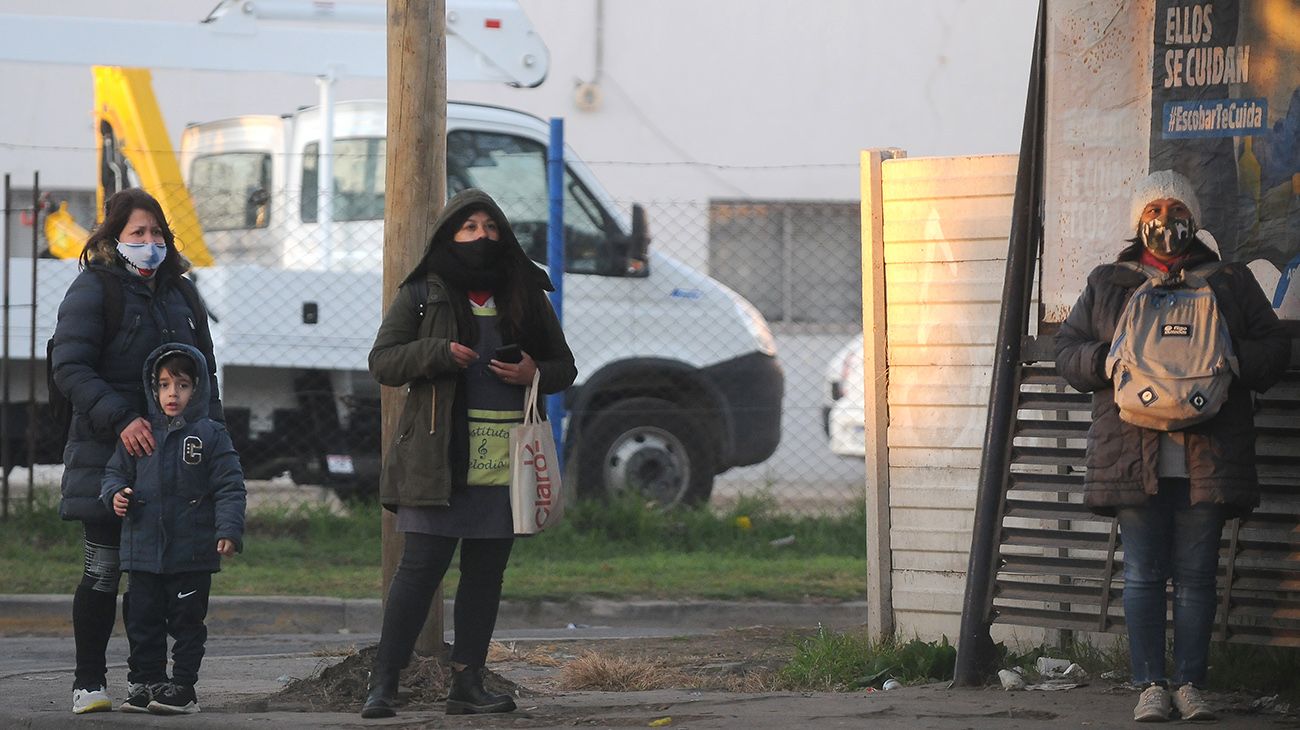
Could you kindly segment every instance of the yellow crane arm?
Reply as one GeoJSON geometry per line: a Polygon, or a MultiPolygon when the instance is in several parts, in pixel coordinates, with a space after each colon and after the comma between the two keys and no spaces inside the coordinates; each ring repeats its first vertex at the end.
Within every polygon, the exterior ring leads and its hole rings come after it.
{"type": "Polygon", "coordinates": [[[56,211],[47,215],[44,224],[44,232],[50,254],[58,258],[69,259],[79,257],[90,233],[77,223],[68,210],[67,201],[62,201],[56,211]]]}
{"type": "MultiPolygon", "coordinates": [[[[96,144],[100,166],[97,188],[97,209],[102,220],[104,199],[109,195],[128,186],[126,173],[128,165],[134,170],[143,188],[158,199],[176,236],[178,249],[196,266],[212,266],[213,258],[205,243],[193,201],[186,187],[151,84],[151,75],[148,69],[94,66],[94,77],[96,144]]],[[[58,255],[51,240],[51,253],[58,255]]]]}

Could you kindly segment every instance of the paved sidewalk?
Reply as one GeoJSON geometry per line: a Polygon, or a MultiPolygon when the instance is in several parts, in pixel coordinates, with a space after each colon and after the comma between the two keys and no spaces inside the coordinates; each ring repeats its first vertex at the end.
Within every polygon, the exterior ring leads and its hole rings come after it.
{"type": "MultiPolygon", "coordinates": [[[[213,636],[198,689],[203,712],[187,719],[105,713],[75,717],[70,712],[70,648],[66,639],[71,599],[65,596],[0,596],[0,649],[8,655],[0,663],[0,728],[96,728],[181,726],[194,729],[419,727],[540,728],[585,726],[627,728],[658,727],[784,729],[805,725],[818,728],[1002,728],[1133,727],[1131,711],[1137,695],[1102,682],[1067,692],[1003,692],[999,689],[949,690],[943,685],[908,687],[887,692],[742,694],[712,691],[664,690],[641,692],[551,692],[519,699],[519,712],[495,716],[447,717],[438,709],[402,713],[390,721],[364,721],[355,713],[314,712],[278,703],[273,697],[290,678],[303,678],[339,660],[336,649],[346,643],[373,643],[378,629],[378,602],[282,598],[214,598],[213,636]],[[240,640],[238,633],[259,635],[240,640]]],[[[685,603],[588,601],[565,604],[506,604],[499,625],[501,638],[552,642],[566,638],[601,640],[640,635],[703,634],[731,626],[769,625],[845,627],[860,623],[866,609],[860,604],[685,603]],[[565,630],[567,624],[623,628],[565,630]]],[[[494,664],[493,670],[527,688],[554,688],[557,669],[514,661],[494,664]]],[[[1225,713],[1217,729],[1296,727],[1295,718],[1248,714],[1242,706],[1225,713]]],[[[110,647],[109,689],[119,703],[126,692],[124,637],[117,636],[110,647]]]]}
{"type": "MultiPolygon", "coordinates": [[[[1132,692],[1117,693],[1099,684],[1067,692],[1003,692],[997,689],[949,690],[940,684],[871,693],[787,693],[749,694],[671,690],[640,692],[564,692],[520,699],[518,712],[495,716],[449,717],[437,710],[401,713],[392,720],[364,721],[355,713],[302,712],[267,701],[283,685],[280,678],[308,676],[324,660],[308,654],[258,657],[225,657],[206,660],[200,687],[201,714],[183,718],[105,713],[75,717],[69,712],[68,668],[0,677],[0,728],[19,729],[162,727],[222,730],[236,729],[410,727],[569,728],[576,726],[641,729],[669,717],[668,728],[743,728],[747,730],[786,730],[803,725],[819,728],[959,729],[1062,728],[1066,727],[1115,728],[1133,727],[1130,712],[1136,696],[1132,692]]],[[[1213,727],[1236,730],[1296,727],[1272,716],[1228,715],[1213,727]]],[[[526,686],[529,672],[545,671],[534,667],[493,665],[495,670],[526,686]]],[[[125,688],[124,669],[110,671],[110,681],[119,702],[125,688]]]]}

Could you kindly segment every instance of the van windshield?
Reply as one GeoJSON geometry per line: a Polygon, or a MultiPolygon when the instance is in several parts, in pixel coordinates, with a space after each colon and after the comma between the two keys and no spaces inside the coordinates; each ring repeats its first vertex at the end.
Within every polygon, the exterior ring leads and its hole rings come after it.
{"type": "MultiPolygon", "coordinates": [[[[547,263],[547,238],[549,202],[546,169],[546,147],[535,140],[508,134],[458,130],[448,134],[448,195],[473,187],[482,189],[492,196],[505,213],[520,243],[531,259],[543,264],[547,263]]],[[[599,259],[608,232],[615,229],[602,207],[590,192],[566,166],[564,204],[566,270],[575,273],[596,273],[599,269],[599,259]]]]}
{"type": "Polygon", "coordinates": [[[196,211],[202,228],[209,231],[265,228],[269,223],[268,193],[271,187],[271,159],[269,154],[258,152],[229,152],[198,157],[191,163],[189,188],[194,198],[196,211]]]}
{"type": "MultiPolygon", "coordinates": [[[[547,264],[548,195],[545,146],[534,140],[510,134],[457,130],[448,134],[448,196],[470,187],[481,188],[490,194],[501,206],[526,253],[536,262],[547,264]]],[[[334,149],[334,221],[383,220],[386,140],[381,137],[336,139],[334,149]]],[[[617,229],[595,197],[566,166],[564,204],[567,272],[596,274],[600,269],[600,258],[608,233],[617,229]]],[[[303,151],[300,209],[303,223],[316,223],[319,155],[319,143],[309,143],[303,151]]]]}

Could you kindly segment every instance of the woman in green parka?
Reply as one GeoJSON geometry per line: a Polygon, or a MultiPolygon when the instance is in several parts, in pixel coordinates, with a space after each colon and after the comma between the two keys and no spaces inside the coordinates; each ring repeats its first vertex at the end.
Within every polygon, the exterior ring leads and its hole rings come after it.
{"type": "Polygon", "coordinates": [[[447,714],[507,712],[516,708],[510,696],[490,693],[483,688],[482,674],[499,604],[503,577],[514,540],[509,497],[509,429],[522,420],[525,390],[538,372],[541,393],[556,393],[570,386],[576,377],[575,361],[545,293],[553,288],[547,274],[528,259],[501,210],[488,194],[471,188],[448,200],[422,261],[407,276],[383,320],[369,356],[369,371],[382,384],[406,389],[395,439],[389,446],[381,476],[380,497],[384,508],[396,512],[397,529],[404,533],[404,550],[387,597],[380,643],[362,716],[375,718],[395,716],[398,675],[408,661],[436,590],[459,543],[461,575],[454,608],[455,643],[451,656],[453,670],[447,714]],[[499,349],[518,345],[519,357],[495,359],[499,349]]]}

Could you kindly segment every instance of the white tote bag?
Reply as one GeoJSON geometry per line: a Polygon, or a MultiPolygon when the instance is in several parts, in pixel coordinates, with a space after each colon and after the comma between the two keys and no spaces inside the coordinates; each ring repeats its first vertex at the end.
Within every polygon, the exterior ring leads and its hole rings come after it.
{"type": "Polygon", "coordinates": [[[537,407],[540,373],[536,372],[525,399],[524,423],[512,427],[510,433],[511,482],[510,491],[514,533],[520,535],[533,535],[559,522],[563,510],[562,487],[556,448],[550,424],[541,420],[537,407]]]}

